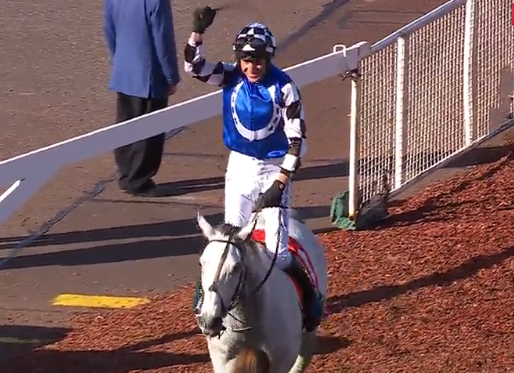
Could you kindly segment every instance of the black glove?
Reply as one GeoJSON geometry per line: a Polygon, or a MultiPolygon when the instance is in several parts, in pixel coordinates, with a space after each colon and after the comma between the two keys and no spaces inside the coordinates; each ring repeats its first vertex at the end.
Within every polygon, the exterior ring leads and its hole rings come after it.
{"type": "Polygon", "coordinates": [[[282,205],[282,198],[285,188],[285,184],[280,181],[275,180],[271,187],[265,191],[263,195],[260,198],[256,206],[256,211],[264,208],[279,207],[283,206],[282,205]]]}
{"type": "Polygon", "coordinates": [[[193,16],[193,29],[192,31],[196,33],[203,34],[209,26],[211,26],[213,22],[216,15],[217,10],[207,6],[206,7],[198,8],[194,11],[193,16]]]}

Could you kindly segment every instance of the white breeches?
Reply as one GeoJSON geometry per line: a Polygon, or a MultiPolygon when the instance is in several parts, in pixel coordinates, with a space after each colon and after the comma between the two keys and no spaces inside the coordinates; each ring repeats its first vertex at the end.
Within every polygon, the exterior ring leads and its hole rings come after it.
{"type": "MultiPolygon", "coordinates": [[[[280,164],[284,158],[261,160],[232,151],[229,157],[225,179],[225,222],[239,227],[245,227],[250,221],[254,205],[260,194],[265,192],[277,178],[280,171],[280,164]]],[[[262,212],[265,222],[265,243],[269,252],[274,254],[278,244],[277,266],[282,269],[289,265],[292,256],[288,250],[288,233],[291,186],[289,182],[283,193],[282,204],[285,208],[265,208],[262,212]]]]}

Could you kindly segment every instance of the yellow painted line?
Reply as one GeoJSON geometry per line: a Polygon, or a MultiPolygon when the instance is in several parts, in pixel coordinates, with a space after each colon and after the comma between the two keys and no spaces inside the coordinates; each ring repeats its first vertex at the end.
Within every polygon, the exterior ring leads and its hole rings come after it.
{"type": "Polygon", "coordinates": [[[1,337],[0,335],[0,344],[43,344],[46,342],[45,341],[37,339],[26,339],[10,337],[1,337]]]}
{"type": "Polygon", "coordinates": [[[98,296],[92,295],[68,294],[60,294],[52,301],[52,305],[57,306],[77,307],[98,308],[130,308],[150,302],[148,298],[130,297],[98,296]]]}

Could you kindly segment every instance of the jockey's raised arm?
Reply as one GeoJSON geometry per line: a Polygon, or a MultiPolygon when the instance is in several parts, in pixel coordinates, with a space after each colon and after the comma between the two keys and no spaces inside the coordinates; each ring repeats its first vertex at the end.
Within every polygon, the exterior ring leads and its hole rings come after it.
{"type": "Polygon", "coordinates": [[[220,61],[215,63],[208,61],[203,53],[203,39],[201,33],[193,32],[190,37],[185,46],[184,53],[185,60],[184,65],[185,72],[194,78],[205,83],[222,87],[226,81],[230,80],[230,75],[236,68],[236,63],[229,63],[220,61]]]}

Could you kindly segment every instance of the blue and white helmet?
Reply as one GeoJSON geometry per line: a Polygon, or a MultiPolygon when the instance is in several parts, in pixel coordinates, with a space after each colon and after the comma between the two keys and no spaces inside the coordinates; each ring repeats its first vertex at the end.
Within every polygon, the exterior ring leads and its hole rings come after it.
{"type": "Polygon", "coordinates": [[[264,56],[273,57],[277,48],[275,38],[270,30],[266,25],[259,23],[253,23],[249,24],[239,31],[233,44],[233,50],[238,60],[247,56],[264,56]]]}

